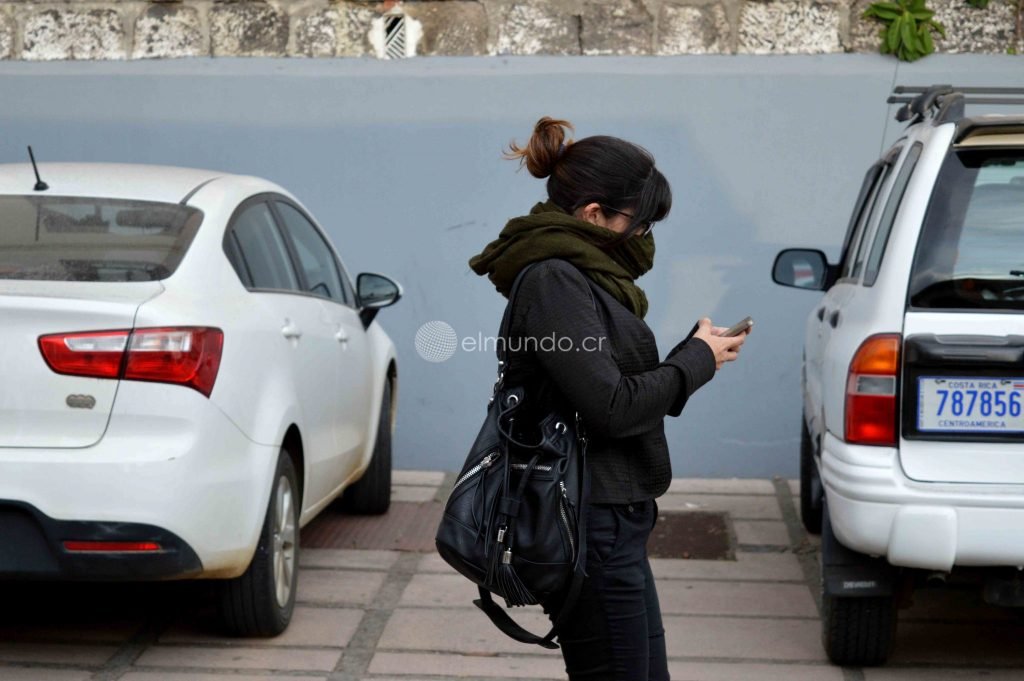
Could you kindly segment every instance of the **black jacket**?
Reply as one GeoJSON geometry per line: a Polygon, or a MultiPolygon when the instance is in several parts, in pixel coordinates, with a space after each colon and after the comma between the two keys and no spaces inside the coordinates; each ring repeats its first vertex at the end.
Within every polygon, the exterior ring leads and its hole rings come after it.
{"type": "Polygon", "coordinates": [[[578,410],[589,436],[588,459],[592,483],[591,501],[595,503],[630,503],[658,497],[668,489],[672,474],[663,421],[665,415],[678,416],[690,395],[714,376],[716,369],[713,351],[704,340],[688,338],[671,349],[666,360],[660,362],[655,337],[649,326],[569,262],[555,257],[537,263],[524,274],[511,314],[507,353],[506,385],[523,385],[526,391],[523,408],[532,403],[537,415],[545,415],[552,406],[562,406],[570,417],[578,410]]]}

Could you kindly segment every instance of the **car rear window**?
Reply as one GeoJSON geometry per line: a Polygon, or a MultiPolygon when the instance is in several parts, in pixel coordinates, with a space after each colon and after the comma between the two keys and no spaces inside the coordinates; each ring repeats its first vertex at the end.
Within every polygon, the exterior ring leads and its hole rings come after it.
{"type": "Polygon", "coordinates": [[[203,213],[197,209],[177,204],[96,198],[18,195],[0,197],[0,279],[67,281],[118,282],[162,280],[173,274],[185,255],[202,221],[203,213]]]}
{"type": "Polygon", "coordinates": [[[910,302],[913,307],[939,309],[983,309],[1024,310],[1024,149],[961,149],[951,151],[945,161],[934,189],[919,240],[910,282],[910,302]]]}

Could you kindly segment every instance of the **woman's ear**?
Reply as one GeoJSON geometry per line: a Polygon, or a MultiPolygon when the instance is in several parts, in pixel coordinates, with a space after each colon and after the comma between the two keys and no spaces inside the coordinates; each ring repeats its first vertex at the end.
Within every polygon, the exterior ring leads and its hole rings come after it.
{"type": "Polygon", "coordinates": [[[605,226],[604,214],[599,203],[592,202],[578,209],[576,217],[599,226],[605,226]]]}

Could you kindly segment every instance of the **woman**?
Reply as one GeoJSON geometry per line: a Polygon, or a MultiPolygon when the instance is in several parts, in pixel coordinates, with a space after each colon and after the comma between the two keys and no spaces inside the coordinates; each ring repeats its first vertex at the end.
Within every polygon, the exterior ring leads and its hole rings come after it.
{"type": "MultiPolygon", "coordinates": [[[[506,157],[520,160],[534,177],[547,179],[548,201],[535,205],[529,215],[510,220],[497,238],[469,261],[475,273],[486,275],[505,297],[522,266],[537,262],[523,277],[510,323],[509,359],[507,385],[523,385],[539,416],[556,404],[579,413],[590,440],[587,452],[592,491],[587,512],[587,577],[570,623],[558,636],[570,680],[660,681],[669,679],[660,609],[645,545],[658,516],[655,498],[666,492],[672,475],[663,422],[665,414],[678,416],[688,398],[726,362],[735,360],[745,337],[726,338],[706,318],[660,362],[654,335],[643,319],[648,307],[646,295],[633,281],[653,267],[653,224],[665,218],[671,206],[671,190],[648,151],[616,137],[598,136],[566,141],[567,122],[546,117],[539,120],[525,148],[512,144],[506,157]]],[[[547,603],[544,608],[553,622],[559,612],[559,603],[547,603]]]]}

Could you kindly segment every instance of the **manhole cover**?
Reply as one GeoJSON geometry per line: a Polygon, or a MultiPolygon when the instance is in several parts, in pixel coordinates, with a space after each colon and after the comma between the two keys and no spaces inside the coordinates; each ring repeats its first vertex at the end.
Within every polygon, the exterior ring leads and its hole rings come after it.
{"type": "Polygon", "coordinates": [[[444,506],[439,502],[414,503],[410,502],[392,502],[388,513],[378,516],[361,516],[346,514],[332,507],[327,509],[302,530],[301,546],[305,548],[360,549],[379,549],[418,552],[431,552],[435,550],[434,539],[444,506]]]}
{"type": "Polygon", "coordinates": [[[681,512],[659,512],[658,521],[649,538],[648,545],[648,553],[651,558],[662,558],[716,560],[736,560],[726,512],[692,511],[681,512]]]}

